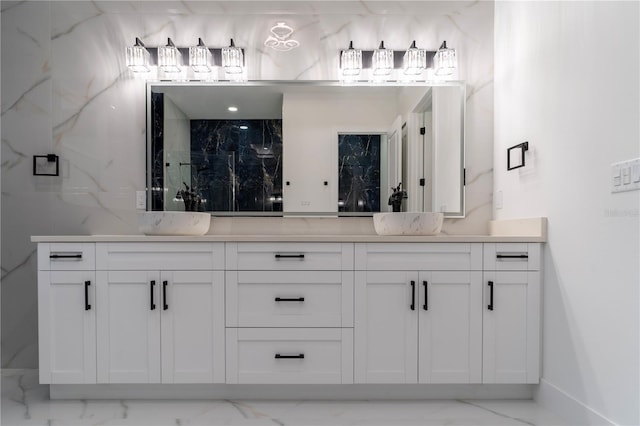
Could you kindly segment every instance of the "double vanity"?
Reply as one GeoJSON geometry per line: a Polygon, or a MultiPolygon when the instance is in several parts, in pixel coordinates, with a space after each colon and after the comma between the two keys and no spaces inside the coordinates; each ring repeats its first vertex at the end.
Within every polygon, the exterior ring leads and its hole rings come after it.
{"type": "Polygon", "coordinates": [[[320,235],[87,236],[47,236],[31,238],[38,243],[38,270],[40,382],[51,384],[51,397],[63,397],[91,385],[100,397],[116,397],[141,384],[206,384],[224,387],[233,384],[531,384],[539,381],[541,262],[544,231],[538,235],[438,236],[320,235]]]}

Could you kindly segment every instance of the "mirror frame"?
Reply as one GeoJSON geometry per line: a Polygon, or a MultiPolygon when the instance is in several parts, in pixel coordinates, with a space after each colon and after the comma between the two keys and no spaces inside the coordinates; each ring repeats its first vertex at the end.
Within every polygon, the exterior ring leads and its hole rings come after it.
{"type": "MultiPolygon", "coordinates": [[[[161,86],[246,87],[277,86],[281,85],[298,86],[368,87],[430,87],[451,86],[460,87],[460,115],[461,119],[460,138],[460,210],[444,212],[444,216],[450,218],[465,218],[465,194],[466,190],[465,173],[466,124],[465,120],[466,110],[466,83],[462,81],[391,81],[379,83],[372,83],[367,81],[347,82],[332,80],[252,80],[239,82],[226,80],[214,81],[192,80],[177,81],[171,80],[147,80],[145,89],[146,123],[145,129],[146,137],[146,169],[145,174],[147,210],[151,209],[152,189],[152,133],[148,130],[152,119],[151,114],[151,95],[153,87],[161,86]]],[[[419,188],[418,181],[424,169],[424,156],[415,151],[421,142],[416,139],[422,123],[417,116],[421,113],[409,112],[405,123],[408,135],[407,146],[407,168],[412,171],[408,178],[409,183],[406,187],[410,202],[407,206],[407,211],[416,211],[415,203],[419,196],[419,188]]],[[[213,216],[247,216],[260,217],[265,215],[242,212],[231,214],[224,212],[209,212],[213,216]]],[[[327,216],[329,213],[309,213],[308,216],[327,216]]],[[[287,212],[283,211],[278,217],[287,217],[287,212]]],[[[361,216],[373,216],[372,212],[361,216]]],[[[342,216],[335,212],[335,217],[347,217],[342,216]]],[[[402,151],[402,158],[406,155],[402,151]]]]}

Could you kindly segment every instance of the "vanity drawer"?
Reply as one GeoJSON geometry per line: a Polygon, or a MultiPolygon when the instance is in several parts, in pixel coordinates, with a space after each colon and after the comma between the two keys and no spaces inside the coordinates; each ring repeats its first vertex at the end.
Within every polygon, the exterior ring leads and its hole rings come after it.
{"type": "Polygon", "coordinates": [[[228,271],[226,275],[226,304],[227,314],[226,318],[228,327],[349,327],[353,326],[353,271],[228,271]]]}
{"type": "Polygon", "coordinates": [[[355,247],[355,270],[361,270],[482,270],[482,243],[357,243],[355,247]]]}
{"type": "Polygon", "coordinates": [[[83,270],[95,270],[95,243],[38,243],[38,270],[62,270],[66,271],[83,270]]]}
{"type": "Polygon", "coordinates": [[[226,250],[226,269],[231,270],[340,270],[353,268],[353,244],[347,243],[227,243],[226,250]]]}
{"type": "Polygon", "coordinates": [[[484,270],[504,271],[515,270],[540,270],[540,265],[541,245],[538,243],[484,243],[484,270]]]}
{"type": "Polygon", "coordinates": [[[338,328],[328,329],[227,328],[226,334],[227,366],[227,383],[237,383],[302,384],[353,383],[353,328],[343,329],[338,328]]]}
{"type": "Polygon", "coordinates": [[[96,262],[98,270],[220,270],[224,268],[224,243],[202,243],[180,242],[174,243],[155,242],[151,243],[96,243],[96,262]]]}

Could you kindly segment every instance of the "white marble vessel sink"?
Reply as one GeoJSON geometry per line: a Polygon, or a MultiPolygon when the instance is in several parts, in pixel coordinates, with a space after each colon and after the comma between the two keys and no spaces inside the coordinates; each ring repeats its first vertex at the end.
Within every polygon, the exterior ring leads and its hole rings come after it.
{"type": "Polygon", "coordinates": [[[146,235],[203,235],[207,233],[210,227],[211,217],[210,213],[194,212],[166,211],[147,211],[139,214],[138,219],[139,230],[146,235]]]}
{"type": "Polygon", "coordinates": [[[435,212],[392,212],[387,213],[374,213],[373,218],[375,231],[379,235],[416,235],[420,236],[437,235],[441,230],[443,222],[443,213],[435,212]]]}

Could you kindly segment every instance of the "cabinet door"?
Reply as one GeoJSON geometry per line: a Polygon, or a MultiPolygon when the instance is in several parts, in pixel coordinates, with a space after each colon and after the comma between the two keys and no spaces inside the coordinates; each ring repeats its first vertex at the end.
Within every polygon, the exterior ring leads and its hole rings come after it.
{"type": "Polygon", "coordinates": [[[61,383],[71,384],[88,383],[96,383],[96,322],[95,271],[40,271],[38,277],[39,353],[40,383],[61,383]]]}
{"type": "Polygon", "coordinates": [[[436,271],[432,272],[419,272],[419,300],[417,304],[419,311],[419,362],[418,366],[420,383],[481,383],[482,361],[482,273],[478,271],[436,271]]]}
{"type": "Polygon", "coordinates": [[[161,290],[163,294],[161,306],[162,376],[162,383],[223,383],[225,379],[224,348],[224,271],[174,271],[161,273],[161,290]]]}
{"type": "Polygon", "coordinates": [[[98,383],[160,383],[160,314],[162,306],[159,298],[161,285],[158,272],[140,271],[97,271],[98,321],[98,383]]]}
{"type": "Polygon", "coordinates": [[[355,368],[355,383],[417,383],[418,301],[418,272],[390,271],[356,271],[354,342],[355,368]]]}
{"type": "Polygon", "coordinates": [[[539,383],[540,296],[540,279],[539,272],[508,272],[484,272],[483,337],[483,383],[539,383]]]}

